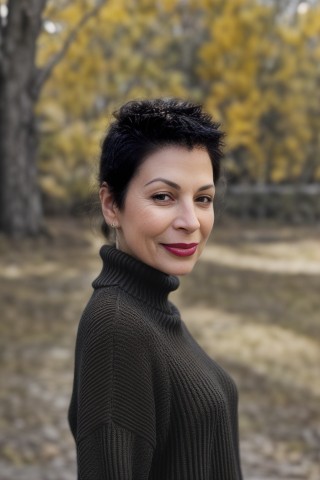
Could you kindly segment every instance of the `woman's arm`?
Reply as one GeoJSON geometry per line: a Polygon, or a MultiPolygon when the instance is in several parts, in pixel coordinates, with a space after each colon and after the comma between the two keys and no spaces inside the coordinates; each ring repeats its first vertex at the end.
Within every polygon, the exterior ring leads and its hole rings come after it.
{"type": "Polygon", "coordinates": [[[147,480],[150,472],[154,448],[143,438],[134,432],[120,426],[111,420],[107,423],[102,425],[89,435],[80,441],[77,446],[78,468],[78,480],[147,480]]]}
{"type": "Polygon", "coordinates": [[[168,403],[168,391],[165,373],[162,370],[158,376],[156,370],[162,369],[153,346],[152,335],[144,323],[137,318],[125,318],[121,309],[115,309],[107,315],[104,307],[101,319],[95,320],[95,327],[79,349],[76,368],[77,374],[77,382],[74,392],[75,399],[73,407],[76,411],[77,421],[76,436],[78,463],[78,480],[102,479],[123,480],[147,479],[150,471],[158,432],[162,437],[161,426],[169,420],[158,414],[160,410],[169,412],[169,408],[162,408],[168,403]]]}

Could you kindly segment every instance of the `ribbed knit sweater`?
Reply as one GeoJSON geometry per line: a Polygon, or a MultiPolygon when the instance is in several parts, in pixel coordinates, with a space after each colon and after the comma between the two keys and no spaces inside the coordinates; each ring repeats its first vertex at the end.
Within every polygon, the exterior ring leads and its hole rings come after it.
{"type": "Polygon", "coordinates": [[[177,309],[168,299],[168,294],[179,287],[179,278],[161,272],[110,246],[103,246],[100,252],[103,262],[102,272],[93,283],[94,291],[85,309],[79,324],[76,344],[74,382],[69,411],[69,424],[77,445],[78,480],[241,480],[238,444],[237,390],[233,380],[214,360],[209,357],[190,334],[177,309]]]}

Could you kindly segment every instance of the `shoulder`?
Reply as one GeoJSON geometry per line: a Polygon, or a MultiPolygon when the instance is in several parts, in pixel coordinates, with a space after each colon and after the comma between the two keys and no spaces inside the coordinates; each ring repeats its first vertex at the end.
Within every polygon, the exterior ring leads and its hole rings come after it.
{"type": "Polygon", "coordinates": [[[125,348],[133,353],[142,349],[145,351],[150,349],[154,350],[155,345],[157,333],[153,327],[150,311],[143,306],[139,301],[125,292],[117,286],[112,286],[95,290],[83,312],[79,325],[78,336],[86,338],[86,344],[92,346],[106,342],[110,343],[111,339],[114,346],[121,350],[125,348]]]}
{"type": "Polygon", "coordinates": [[[117,301],[119,294],[118,289],[113,287],[95,290],[93,293],[82,313],[78,328],[78,338],[88,338],[103,332],[105,330],[110,330],[115,318],[117,307],[117,301]]]}

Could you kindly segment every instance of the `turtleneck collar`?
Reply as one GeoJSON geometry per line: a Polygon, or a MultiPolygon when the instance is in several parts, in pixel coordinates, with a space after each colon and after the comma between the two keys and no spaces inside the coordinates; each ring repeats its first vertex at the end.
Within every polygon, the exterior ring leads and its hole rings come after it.
{"type": "Polygon", "coordinates": [[[94,281],[92,285],[95,289],[116,284],[128,293],[153,307],[166,313],[172,314],[172,305],[168,301],[168,297],[169,293],[177,289],[179,285],[179,279],[175,276],[164,273],[146,264],[126,253],[115,248],[115,246],[103,245],[100,250],[100,255],[103,261],[103,267],[101,273],[94,281]]]}

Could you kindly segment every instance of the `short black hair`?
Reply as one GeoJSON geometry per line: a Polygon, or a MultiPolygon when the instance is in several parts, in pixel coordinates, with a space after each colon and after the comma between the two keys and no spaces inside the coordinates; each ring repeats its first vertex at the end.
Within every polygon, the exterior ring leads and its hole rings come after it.
{"type": "MultiPolygon", "coordinates": [[[[115,203],[120,210],[124,207],[126,193],[130,182],[145,158],[154,152],[166,146],[181,146],[190,150],[196,147],[205,148],[212,162],[214,182],[218,182],[220,175],[220,163],[222,156],[223,139],[224,133],[219,129],[220,125],[214,121],[208,113],[204,112],[201,105],[174,98],[156,98],[158,99],[137,100],[129,101],[113,114],[115,119],[110,125],[102,144],[99,168],[99,182],[101,187],[103,181],[107,183],[114,198],[115,203]]],[[[109,234],[109,228],[104,222],[101,229],[107,238],[109,234]]]]}

